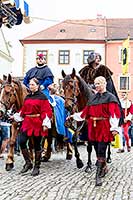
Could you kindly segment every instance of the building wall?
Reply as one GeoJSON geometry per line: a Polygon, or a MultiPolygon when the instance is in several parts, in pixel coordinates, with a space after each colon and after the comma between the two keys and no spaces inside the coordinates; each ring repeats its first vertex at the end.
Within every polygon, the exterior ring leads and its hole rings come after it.
{"type": "Polygon", "coordinates": [[[84,65],[83,62],[83,50],[90,50],[92,49],[101,54],[103,58],[101,62],[105,63],[105,59],[104,61],[105,55],[105,48],[104,44],[74,44],[70,43],[72,44],[25,44],[24,47],[24,56],[23,71],[23,75],[25,75],[25,72],[36,65],[36,59],[35,61],[36,55],[36,51],[39,50],[48,50],[48,65],[51,69],[55,77],[55,82],[58,82],[58,79],[62,78],[61,73],[62,69],[64,70],[66,74],[71,73],[73,68],[75,68],[77,73],[84,65]],[[58,62],[58,56],[59,50],[70,50],[70,64],[68,65],[59,65],[58,62]]]}
{"type": "Polygon", "coordinates": [[[7,57],[2,56],[0,52],[0,77],[2,80],[3,76],[4,75],[8,75],[10,73],[11,75],[12,71],[12,61],[11,60],[6,58],[7,57]]]}
{"type": "MultiPolygon", "coordinates": [[[[73,68],[75,68],[77,73],[84,66],[83,61],[83,50],[88,50],[92,49],[101,54],[102,58],[102,59],[101,63],[105,64],[110,68],[113,73],[112,77],[119,95],[120,97],[121,92],[118,88],[119,81],[119,77],[122,73],[122,68],[121,63],[119,59],[120,53],[120,49],[122,46],[122,41],[112,41],[114,42],[109,42],[105,45],[106,44],[86,44],[82,43],[78,44],[73,43],[65,44],[54,44],[25,44],[24,47],[24,56],[23,71],[23,75],[25,75],[25,72],[36,65],[36,61],[35,59],[37,50],[48,50],[48,65],[51,69],[55,77],[55,82],[58,83],[58,79],[62,79],[61,73],[62,69],[64,70],[66,74],[71,73],[73,68]],[[68,65],[59,65],[58,62],[58,54],[59,50],[70,50],[70,64],[68,65]]],[[[129,98],[133,100],[133,70],[132,66],[133,60],[133,44],[131,45],[130,43],[130,58],[129,69],[129,73],[131,77],[131,89],[129,92],[129,98]]]]}
{"type": "MultiPolygon", "coordinates": [[[[122,75],[122,65],[119,59],[120,55],[120,50],[122,47],[122,41],[116,41],[114,42],[109,42],[107,46],[106,53],[106,61],[107,61],[106,63],[109,68],[113,71],[114,75],[113,74],[113,79],[115,83],[116,88],[119,94],[119,96],[121,96],[121,92],[118,90],[119,76],[122,75]]],[[[129,68],[128,71],[131,78],[131,90],[127,93],[129,93],[129,98],[133,100],[133,70],[132,66],[133,60],[133,44],[131,41],[130,43],[130,49],[129,51],[130,53],[129,58],[130,56],[129,62],[130,60],[129,64],[129,68]]]]}

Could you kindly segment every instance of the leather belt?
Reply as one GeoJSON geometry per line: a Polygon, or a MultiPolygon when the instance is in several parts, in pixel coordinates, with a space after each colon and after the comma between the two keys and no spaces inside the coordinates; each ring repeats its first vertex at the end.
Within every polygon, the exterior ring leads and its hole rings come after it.
{"type": "Polygon", "coordinates": [[[25,115],[32,118],[37,117],[41,116],[39,115],[41,114],[28,114],[30,115],[25,115]]]}
{"type": "Polygon", "coordinates": [[[96,121],[103,120],[107,120],[109,118],[101,117],[91,117],[89,118],[93,120],[93,126],[96,127],[96,121]]]}

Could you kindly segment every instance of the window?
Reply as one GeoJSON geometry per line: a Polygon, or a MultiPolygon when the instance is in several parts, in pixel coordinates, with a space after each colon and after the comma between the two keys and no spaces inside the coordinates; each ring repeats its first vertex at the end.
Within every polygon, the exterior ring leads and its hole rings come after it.
{"type": "Polygon", "coordinates": [[[119,82],[118,80],[119,84],[118,87],[119,85],[119,90],[122,91],[130,91],[131,89],[131,78],[129,74],[128,75],[124,76],[126,75],[120,75],[119,78],[119,82]]]}
{"type": "Polygon", "coordinates": [[[70,62],[70,51],[68,50],[60,50],[59,53],[59,64],[69,64],[70,62]]]}
{"type": "Polygon", "coordinates": [[[47,63],[48,55],[48,51],[46,50],[37,50],[36,53],[36,55],[41,54],[43,54],[45,56],[46,60],[47,63]]]}
{"type": "Polygon", "coordinates": [[[94,50],[84,50],[83,53],[83,64],[87,64],[88,63],[87,60],[88,57],[90,52],[94,52],[94,50]]]}

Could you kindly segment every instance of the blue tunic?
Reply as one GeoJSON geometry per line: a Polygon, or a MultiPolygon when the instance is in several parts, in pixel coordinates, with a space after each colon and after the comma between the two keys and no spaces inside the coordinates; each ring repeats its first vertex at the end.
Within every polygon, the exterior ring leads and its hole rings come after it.
{"type": "Polygon", "coordinates": [[[50,95],[49,101],[52,106],[54,111],[55,123],[56,129],[58,133],[59,134],[64,136],[67,142],[72,142],[72,133],[69,131],[68,130],[65,126],[66,116],[67,118],[67,112],[65,108],[64,99],[62,97],[55,95],[50,95]]]}
{"type": "Polygon", "coordinates": [[[46,64],[45,66],[39,67],[37,66],[30,69],[26,74],[26,77],[25,75],[23,82],[25,86],[26,84],[26,87],[29,87],[29,83],[30,79],[35,78],[37,78],[41,87],[42,91],[47,97],[49,100],[49,91],[48,86],[53,83],[54,76],[53,75],[50,69],[46,64]]]}

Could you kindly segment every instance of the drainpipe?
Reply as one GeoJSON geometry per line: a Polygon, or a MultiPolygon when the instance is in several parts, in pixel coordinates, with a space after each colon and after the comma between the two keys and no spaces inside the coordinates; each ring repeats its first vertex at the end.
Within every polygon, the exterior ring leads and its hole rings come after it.
{"type": "Polygon", "coordinates": [[[104,28],[105,26],[104,30],[105,32],[104,31],[105,39],[105,65],[107,65],[107,20],[105,16],[104,19],[104,28]]]}

